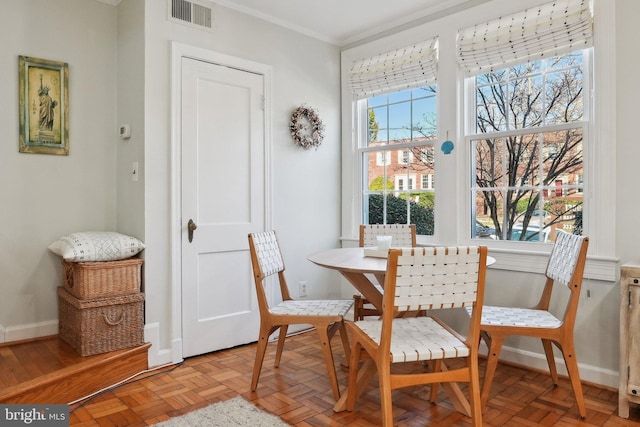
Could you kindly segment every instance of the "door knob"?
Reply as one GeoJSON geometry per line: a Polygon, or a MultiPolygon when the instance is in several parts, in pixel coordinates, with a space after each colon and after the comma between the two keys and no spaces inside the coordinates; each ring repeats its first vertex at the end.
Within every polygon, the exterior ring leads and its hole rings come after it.
{"type": "Polygon", "coordinates": [[[188,239],[190,243],[192,242],[193,238],[193,231],[197,229],[197,225],[196,224],[191,218],[188,222],[188,239]]]}

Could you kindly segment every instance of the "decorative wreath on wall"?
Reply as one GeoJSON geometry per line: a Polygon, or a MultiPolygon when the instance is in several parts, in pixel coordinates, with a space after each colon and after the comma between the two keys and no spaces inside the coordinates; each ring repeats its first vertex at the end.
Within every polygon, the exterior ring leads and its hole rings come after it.
{"type": "Polygon", "coordinates": [[[304,149],[314,148],[317,149],[321,144],[324,137],[324,131],[325,127],[316,110],[308,106],[302,105],[295,110],[292,114],[289,127],[294,143],[304,149]]]}

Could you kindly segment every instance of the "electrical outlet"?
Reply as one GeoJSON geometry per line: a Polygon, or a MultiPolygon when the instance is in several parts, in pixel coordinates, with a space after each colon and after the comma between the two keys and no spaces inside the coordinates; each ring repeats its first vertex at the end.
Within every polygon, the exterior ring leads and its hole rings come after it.
{"type": "Polygon", "coordinates": [[[300,281],[299,284],[299,294],[298,294],[300,298],[304,298],[307,297],[307,292],[308,282],[306,281],[300,281]]]}

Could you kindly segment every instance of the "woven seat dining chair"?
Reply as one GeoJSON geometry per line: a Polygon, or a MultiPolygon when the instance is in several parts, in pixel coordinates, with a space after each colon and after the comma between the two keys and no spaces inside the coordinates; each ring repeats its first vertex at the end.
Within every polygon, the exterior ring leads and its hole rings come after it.
{"type": "MultiPolygon", "coordinates": [[[[361,360],[372,359],[378,374],[383,426],[393,426],[392,401],[392,390],[415,385],[454,382],[467,382],[473,426],[482,426],[479,378],[478,355],[479,330],[484,290],[487,250],[486,246],[474,247],[445,247],[390,249],[384,287],[382,319],[368,319],[347,323],[351,344],[351,353],[347,402],[347,410],[353,411],[358,393],[358,367],[361,360]],[[439,309],[452,309],[470,306],[472,314],[467,325],[467,338],[463,337],[435,316],[399,317],[400,312],[439,309]],[[417,364],[420,370],[391,369],[401,363],[426,362],[432,367],[430,371],[424,372],[425,363],[417,364]],[[444,362],[461,359],[465,362],[449,366],[444,362]]],[[[436,402],[432,392],[431,401],[436,402]]]]}
{"type": "Polygon", "coordinates": [[[284,273],[285,266],[276,235],[274,231],[252,233],[248,235],[250,251],[260,315],[260,329],[251,385],[251,390],[256,391],[270,335],[279,329],[274,368],[279,366],[289,324],[310,324],[315,328],[324,357],[334,398],[339,399],[340,393],[331,345],[331,339],[338,330],[348,361],[350,348],[344,321],[344,317],[354,303],[350,300],[295,300],[291,298],[284,273]],[[265,290],[266,280],[273,275],[277,275],[282,302],[276,305],[270,305],[265,290]]]}
{"type": "Polygon", "coordinates": [[[538,304],[532,308],[483,306],[481,325],[481,335],[488,347],[487,364],[482,387],[481,398],[483,407],[486,407],[502,346],[506,337],[514,335],[541,338],[553,384],[557,386],[558,378],[553,351],[552,343],[562,352],[580,416],[585,419],[586,413],[574,342],[574,328],[579,301],[589,239],[583,236],[574,235],[559,230],[545,271],[546,281],[538,304]],[[556,317],[549,310],[554,283],[558,283],[568,290],[569,295],[562,317],[556,317]]]}
{"type": "MultiPolygon", "coordinates": [[[[392,236],[392,245],[395,247],[416,247],[416,228],[415,224],[388,224],[384,225],[380,224],[370,224],[366,225],[360,225],[359,230],[359,247],[368,247],[377,246],[377,236],[381,236],[385,235],[392,236]]],[[[360,294],[353,295],[354,301],[354,321],[363,320],[365,316],[381,316],[381,311],[371,306],[367,300],[360,294]]]]}

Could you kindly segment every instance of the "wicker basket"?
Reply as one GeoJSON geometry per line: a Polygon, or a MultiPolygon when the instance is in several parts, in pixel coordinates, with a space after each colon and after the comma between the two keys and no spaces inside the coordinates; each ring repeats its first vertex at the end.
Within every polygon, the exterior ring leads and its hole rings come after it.
{"type": "Polygon", "coordinates": [[[134,294],[89,300],[81,300],[68,293],[63,287],[58,287],[59,315],[59,337],[68,343],[82,356],[97,354],[142,345],[144,341],[143,334],[143,314],[144,294],[139,292],[134,294]]]}
{"type": "Polygon", "coordinates": [[[124,260],[100,262],[68,262],[63,260],[63,280],[65,289],[74,296],[81,299],[89,299],[102,298],[120,295],[125,295],[140,292],[142,258],[130,258],[124,260]]]}

